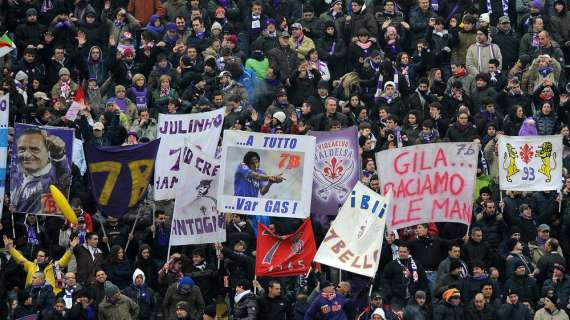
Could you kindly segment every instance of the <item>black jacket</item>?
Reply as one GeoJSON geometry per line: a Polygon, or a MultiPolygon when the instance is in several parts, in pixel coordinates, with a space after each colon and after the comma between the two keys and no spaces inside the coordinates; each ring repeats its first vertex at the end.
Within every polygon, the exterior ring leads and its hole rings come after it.
{"type": "Polygon", "coordinates": [[[260,297],[257,302],[259,307],[258,320],[293,320],[293,311],[290,303],[285,297],[281,296],[274,298],[273,299],[266,295],[260,297]]]}
{"type": "Polygon", "coordinates": [[[235,304],[233,311],[233,320],[256,320],[258,308],[257,302],[254,295],[250,292],[240,299],[240,301],[235,304]]]}
{"type": "Polygon", "coordinates": [[[464,308],[460,305],[458,306],[454,306],[446,302],[442,301],[434,307],[433,318],[435,320],[464,320],[465,316],[464,308]]]}
{"type": "MultiPolygon", "coordinates": [[[[400,299],[401,302],[405,302],[409,297],[414,295],[416,291],[421,290],[427,291],[427,278],[423,266],[417,260],[416,262],[418,277],[418,281],[414,282],[412,278],[408,278],[404,277],[403,268],[397,260],[394,260],[387,264],[382,276],[382,281],[384,294],[383,295],[385,301],[390,301],[394,298],[400,299]]],[[[407,267],[412,272],[409,259],[406,261],[402,261],[402,264],[407,267]]]]}

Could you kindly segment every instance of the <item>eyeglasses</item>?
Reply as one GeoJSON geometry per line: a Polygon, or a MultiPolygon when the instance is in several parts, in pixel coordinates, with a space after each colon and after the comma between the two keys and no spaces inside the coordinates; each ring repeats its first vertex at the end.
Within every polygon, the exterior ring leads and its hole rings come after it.
{"type": "Polygon", "coordinates": [[[449,299],[457,300],[455,299],[459,299],[462,297],[458,296],[453,296],[449,299]]]}

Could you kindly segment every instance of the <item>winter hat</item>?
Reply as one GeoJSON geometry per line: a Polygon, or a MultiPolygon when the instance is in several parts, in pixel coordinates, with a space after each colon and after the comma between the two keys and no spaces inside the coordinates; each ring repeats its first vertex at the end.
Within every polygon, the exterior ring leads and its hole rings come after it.
{"type": "Polygon", "coordinates": [[[212,31],[216,29],[221,31],[222,30],[223,30],[222,26],[219,22],[215,22],[212,24],[211,31],[212,31]]]}
{"type": "Polygon", "coordinates": [[[483,22],[490,23],[490,14],[488,13],[484,13],[479,16],[479,20],[483,22]]]}
{"type": "Polygon", "coordinates": [[[544,9],[543,8],[543,3],[539,0],[534,0],[530,2],[529,1],[529,6],[532,8],[536,8],[540,10],[544,9]]]}
{"type": "Polygon", "coordinates": [[[385,320],[385,314],[384,310],[380,307],[378,308],[376,308],[372,314],[371,319],[374,319],[374,315],[378,315],[380,316],[382,320],[385,320]]]}
{"type": "Polygon", "coordinates": [[[284,122],[286,118],[286,114],[282,111],[278,111],[273,114],[273,118],[275,118],[281,123],[283,123],[284,122]]]}
{"type": "Polygon", "coordinates": [[[133,283],[134,285],[136,281],[135,281],[138,276],[142,276],[143,280],[143,284],[145,283],[146,279],[144,272],[141,269],[137,268],[134,272],[132,278],[133,283]]]}
{"type": "Polygon", "coordinates": [[[194,286],[194,282],[191,277],[187,276],[183,276],[178,282],[178,290],[182,292],[183,293],[189,293],[193,286],[194,286]]]}
{"type": "Polygon", "coordinates": [[[104,287],[105,295],[108,299],[113,297],[116,293],[120,291],[118,287],[111,282],[110,281],[106,281],[104,285],[104,287]]]}
{"type": "Polygon", "coordinates": [[[489,36],[489,29],[484,27],[481,27],[477,30],[483,33],[488,39],[489,36]]]}
{"type": "Polygon", "coordinates": [[[206,306],[204,310],[204,315],[206,315],[212,317],[216,317],[216,306],[212,304],[207,306],[206,306]]]}
{"type": "Polygon", "coordinates": [[[490,194],[492,194],[491,189],[487,186],[483,187],[479,190],[479,195],[481,195],[485,193],[490,194]]]}
{"type": "Polygon", "coordinates": [[[421,290],[417,290],[419,291],[416,291],[415,296],[416,299],[423,298],[427,298],[426,292],[421,290]]]}
{"type": "Polygon", "coordinates": [[[189,307],[187,302],[185,301],[181,301],[176,304],[176,309],[181,309],[187,311],[185,312],[189,312],[189,307]]]}
{"type": "Polygon", "coordinates": [[[172,22],[168,22],[170,23],[167,23],[166,28],[167,31],[171,31],[175,32],[176,30],[176,24],[172,22]]]}
{"type": "Polygon", "coordinates": [[[518,290],[514,288],[510,288],[507,293],[508,296],[513,295],[513,294],[518,296],[519,294],[518,290]]]}
{"type": "Polygon", "coordinates": [[[20,82],[24,80],[26,80],[28,79],[28,75],[23,71],[21,70],[17,72],[15,76],[15,80],[20,81],[20,82]]]}
{"type": "Polygon", "coordinates": [[[391,85],[391,86],[395,88],[396,87],[394,82],[392,81],[387,81],[384,85],[384,91],[385,91],[387,87],[391,85]]]}
{"type": "Polygon", "coordinates": [[[37,9],[33,8],[28,8],[30,9],[27,9],[25,13],[26,15],[26,17],[33,16],[37,16],[38,14],[38,13],[37,9]]]}
{"type": "Polygon", "coordinates": [[[69,76],[70,74],[70,72],[68,68],[63,67],[63,68],[60,69],[58,73],[58,76],[67,75],[69,76]]]}
{"type": "Polygon", "coordinates": [[[277,24],[275,19],[271,18],[270,18],[266,20],[266,25],[271,25],[269,24],[276,26],[277,24]]]}
{"type": "Polygon", "coordinates": [[[452,288],[447,290],[443,293],[442,297],[444,301],[449,302],[452,297],[461,295],[459,290],[455,288],[452,288]]]}
{"type": "Polygon", "coordinates": [[[567,271],[565,269],[565,268],[564,264],[559,263],[555,263],[553,267],[553,269],[557,269],[563,272],[567,271]]]}
{"type": "Polygon", "coordinates": [[[554,290],[550,291],[550,289],[545,296],[545,298],[548,298],[551,302],[555,304],[555,305],[558,304],[558,297],[555,291],[554,290]]]}

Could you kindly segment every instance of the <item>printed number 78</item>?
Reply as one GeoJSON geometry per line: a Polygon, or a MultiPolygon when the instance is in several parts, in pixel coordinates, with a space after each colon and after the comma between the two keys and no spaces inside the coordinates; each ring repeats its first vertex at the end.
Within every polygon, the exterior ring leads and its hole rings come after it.
{"type": "MultiPolygon", "coordinates": [[[[148,186],[149,180],[154,164],[154,159],[145,159],[128,162],[128,167],[130,172],[131,182],[131,194],[128,207],[132,207],[138,202],[148,186]]],[[[99,204],[104,206],[108,205],[110,199],[114,190],[117,180],[122,168],[122,164],[120,162],[112,161],[104,161],[100,162],[92,163],[88,166],[92,174],[107,172],[108,174],[106,178],[98,200],[99,204]]]]}

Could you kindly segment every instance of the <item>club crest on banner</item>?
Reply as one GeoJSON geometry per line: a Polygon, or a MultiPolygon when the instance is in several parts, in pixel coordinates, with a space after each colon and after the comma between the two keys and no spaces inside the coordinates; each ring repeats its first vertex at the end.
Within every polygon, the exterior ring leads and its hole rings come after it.
{"type": "Polygon", "coordinates": [[[323,200],[328,200],[333,190],[336,191],[340,199],[344,199],[350,190],[348,189],[346,184],[352,177],[353,173],[357,168],[357,158],[349,148],[350,144],[350,139],[331,139],[318,144],[315,153],[315,162],[318,169],[315,173],[317,186],[316,194],[323,200]]]}
{"type": "Polygon", "coordinates": [[[506,190],[530,191],[549,190],[553,190],[558,188],[561,180],[562,158],[562,145],[560,136],[526,136],[522,137],[500,136],[498,151],[499,149],[500,164],[499,173],[501,189],[506,190]]]}

